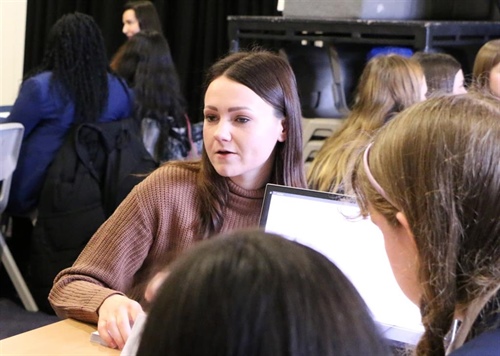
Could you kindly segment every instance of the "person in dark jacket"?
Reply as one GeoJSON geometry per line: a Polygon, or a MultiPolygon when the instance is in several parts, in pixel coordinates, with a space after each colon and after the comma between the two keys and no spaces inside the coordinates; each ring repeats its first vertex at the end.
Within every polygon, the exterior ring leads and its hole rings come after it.
{"type": "Polygon", "coordinates": [[[105,46],[101,31],[91,16],[79,13],[65,15],[56,22],[50,32],[43,59],[42,64],[31,72],[24,80],[7,122],[18,122],[24,125],[25,131],[17,168],[14,174],[7,211],[14,216],[27,216],[36,209],[43,182],[48,168],[72,126],[80,123],[108,122],[128,117],[132,115],[133,101],[130,89],[125,82],[109,72],[105,46]]]}

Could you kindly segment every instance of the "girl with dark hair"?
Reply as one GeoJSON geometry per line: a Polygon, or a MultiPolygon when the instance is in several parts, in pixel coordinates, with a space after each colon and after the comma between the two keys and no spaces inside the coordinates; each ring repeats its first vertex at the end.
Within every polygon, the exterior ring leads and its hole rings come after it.
{"type": "Polygon", "coordinates": [[[90,16],[79,13],[65,15],[56,22],[50,32],[42,64],[27,76],[24,80],[7,122],[21,122],[25,128],[22,147],[12,184],[8,210],[13,215],[26,215],[36,208],[41,188],[48,168],[69,131],[74,125],[86,122],[107,122],[129,117],[132,112],[132,102],[129,89],[125,82],[108,72],[108,62],[103,38],[100,29],[90,16]]]}
{"type": "Polygon", "coordinates": [[[161,24],[155,5],[150,1],[137,0],[127,2],[124,7],[124,11],[122,16],[123,26],[122,32],[130,39],[132,37],[141,30],[153,30],[158,32],[161,34],[163,33],[161,24]]]}
{"type": "Polygon", "coordinates": [[[417,52],[412,57],[419,62],[423,69],[428,89],[427,93],[427,97],[450,94],[454,95],[467,93],[464,84],[464,74],[460,62],[451,55],[446,53],[439,53],[417,52]]]}
{"type": "Polygon", "coordinates": [[[157,161],[167,161],[173,159],[185,159],[191,147],[188,135],[188,124],[185,109],[185,101],[182,95],[176,70],[167,41],[158,31],[143,30],[128,40],[120,49],[113,59],[111,65],[114,72],[126,80],[134,92],[135,102],[134,116],[142,125],[143,138],[146,148],[157,161]]]}
{"type": "Polygon", "coordinates": [[[260,212],[266,183],[273,183],[298,187],[306,187],[302,161],[302,140],[301,111],[294,73],[286,60],[276,54],[264,51],[234,53],[218,61],[208,71],[205,96],[203,139],[204,145],[201,161],[174,161],[166,163],[137,185],[112,215],[95,234],[72,267],[61,272],[56,278],[49,300],[58,315],[98,324],[99,334],[110,347],[122,348],[129,335],[131,325],[141,311],[146,282],[158,265],[165,265],[198,241],[209,238],[214,234],[258,225],[260,212]]]}
{"type": "Polygon", "coordinates": [[[202,242],[175,261],[168,269],[168,276],[156,295],[147,319],[136,355],[156,355],[199,356],[208,355],[257,356],[274,355],[304,356],[391,355],[380,336],[366,305],[352,284],[334,264],[321,254],[305,246],[259,230],[248,230],[235,232],[202,242]]]}
{"type": "Polygon", "coordinates": [[[381,230],[384,236],[385,248],[397,282],[407,297],[420,307],[425,331],[415,350],[416,355],[498,355],[500,347],[500,107],[496,98],[475,93],[429,99],[402,112],[377,133],[373,141],[358,159],[353,182],[360,206],[381,230]]]}

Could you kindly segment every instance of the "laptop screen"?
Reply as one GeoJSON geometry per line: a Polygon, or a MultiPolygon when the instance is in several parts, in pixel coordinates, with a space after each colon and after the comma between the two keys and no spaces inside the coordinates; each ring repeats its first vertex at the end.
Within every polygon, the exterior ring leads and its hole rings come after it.
{"type": "Polygon", "coordinates": [[[260,224],[266,231],[278,234],[314,249],[329,258],[351,281],[365,301],[372,314],[374,319],[381,328],[384,336],[389,339],[413,345],[417,343],[423,329],[420,319],[420,310],[403,293],[399,287],[392,272],[385,250],[383,236],[377,226],[373,224],[369,218],[362,218],[358,207],[352,197],[331,193],[267,184],[261,213],[260,224]]]}

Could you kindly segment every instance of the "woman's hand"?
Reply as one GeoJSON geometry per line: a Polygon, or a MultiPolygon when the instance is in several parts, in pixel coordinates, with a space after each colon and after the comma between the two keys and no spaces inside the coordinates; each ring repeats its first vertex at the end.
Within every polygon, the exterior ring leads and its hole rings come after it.
{"type": "Polygon", "coordinates": [[[109,347],[114,348],[122,349],[130,334],[134,322],[139,314],[142,313],[142,308],[139,303],[122,295],[115,294],[107,298],[102,304],[99,309],[98,330],[100,336],[106,343],[109,347]]]}

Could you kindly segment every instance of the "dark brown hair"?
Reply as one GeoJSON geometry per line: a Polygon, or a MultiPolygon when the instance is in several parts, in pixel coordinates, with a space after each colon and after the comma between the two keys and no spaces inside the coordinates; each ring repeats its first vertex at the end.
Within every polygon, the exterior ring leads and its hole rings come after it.
{"type": "Polygon", "coordinates": [[[137,0],[127,2],[124,7],[124,11],[129,10],[129,9],[134,10],[136,17],[138,21],[140,30],[153,30],[163,34],[161,23],[155,6],[151,1],[137,0]]]}
{"type": "MultiPolygon", "coordinates": [[[[288,62],[277,54],[261,50],[233,53],[216,62],[208,71],[206,79],[206,88],[214,80],[221,76],[225,76],[230,79],[248,87],[273,107],[278,118],[283,118],[287,132],[287,139],[283,142],[278,142],[275,149],[275,160],[269,183],[281,184],[296,187],[306,187],[302,156],[302,133],[301,110],[297,90],[295,76],[288,62]]],[[[201,163],[201,171],[198,182],[198,191],[201,202],[199,215],[201,220],[200,235],[206,237],[220,231],[223,223],[229,188],[227,181],[218,174],[210,162],[207,153],[203,149],[201,163]]]]}
{"type": "Polygon", "coordinates": [[[175,261],[169,268],[169,276],[160,288],[148,317],[137,355],[161,355],[190,356],[216,355],[249,356],[283,355],[296,356],[320,355],[324,356],[343,355],[389,355],[388,350],[382,341],[364,302],[354,287],[338,268],[323,255],[307,247],[275,235],[256,230],[243,230],[201,242],[175,261]]]}
{"type": "Polygon", "coordinates": [[[453,92],[455,76],[462,68],[460,63],[452,55],[445,53],[434,53],[418,52],[411,56],[419,62],[423,69],[428,88],[427,97],[440,94],[452,94],[453,92]]]}

